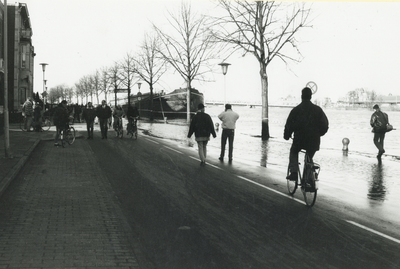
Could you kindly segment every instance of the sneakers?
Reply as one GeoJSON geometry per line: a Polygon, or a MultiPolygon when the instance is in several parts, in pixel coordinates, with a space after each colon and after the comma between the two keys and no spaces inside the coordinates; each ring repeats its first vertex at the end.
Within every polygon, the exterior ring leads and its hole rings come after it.
{"type": "Polygon", "coordinates": [[[59,147],[61,145],[58,143],[54,143],[54,146],[59,147]]]}
{"type": "Polygon", "coordinates": [[[298,180],[298,176],[297,172],[293,172],[295,173],[290,173],[290,175],[285,178],[289,180],[292,181],[296,181],[298,180]]]}

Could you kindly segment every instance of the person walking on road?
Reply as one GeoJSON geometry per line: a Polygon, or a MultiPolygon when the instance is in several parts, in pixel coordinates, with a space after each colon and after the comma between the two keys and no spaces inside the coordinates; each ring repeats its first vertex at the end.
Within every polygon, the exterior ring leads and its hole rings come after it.
{"type": "Polygon", "coordinates": [[[214,129],[214,125],[212,120],[210,116],[204,112],[206,107],[202,104],[199,104],[197,113],[194,115],[190,124],[189,131],[187,137],[190,138],[194,132],[195,136],[198,146],[198,153],[201,161],[199,165],[203,166],[205,165],[207,153],[207,144],[210,139],[210,135],[211,133],[215,139],[216,133],[214,129]]]}
{"type": "Polygon", "coordinates": [[[34,109],[33,106],[32,97],[28,97],[26,101],[24,103],[22,109],[22,113],[26,120],[25,119],[25,124],[24,129],[25,129],[29,132],[31,132],[31,125],[32,127],[34,109]]]}
{"type": "Polygon", "coordinates": [[[105,100],[103,100],[101,105],[97,107],[97,111],[96,112],[97,116],[99,119],[100,126],[102,137],[102,139],[107,139],[107,133],[108,129],[109,119],[112,115],[112,113],[111,109],[107,104],[105,100]]]}
{"type": "Polygon", "coordinates": [[[385,133],[387,132],[387,126],[389,123],[388,115],[386,113],[382,112],[378,105],[376,103],[372,108],[376,111],[371,115],[370,124],[373,129],[372,131],[374,135],[373,141],[378,150],[378,154],[376,158],[381,159],[381,156],[385,153],[384,146],[385,133]]]}
{"type": "Polygon", "coordinates": [[[53,115],[53,120],[54,124],[56,127],[55,142],[54,146],[59,146],[58,139],[59,141],[60,134],[63,129],[65,129],[66,126],[69,122],[69,112],[67,106],[67,101],[63,100],[56,108],[53,115]]]}
{"type": "Polygon", "coordinates": [[[83,118],[86,122],[87,131],[88,135],[87,139],[93,139],[93,134],[94,122],[96,115],[96,111],[92,104],[92,102],[88,102],[82,113],[82,116],[83,118]]]}
{"type": "Polygon", "coordinates": [[[322,109],[318,106],[313,104],[311,101],[312,92],[310,88],[307,87],[302,90],[302,96],[301,94],[302,101],[299,105],[292,109],[287,119],[284,130],[284,139],[288,141],[294,132],[293,142],[290,150],[289,161],[289,167],[290,173],[286,179],[297,181],[298,175],[298,154],[303,148],[307,152],[311,159],[319,149],[320,145],[320,137],[324,135],[328,131],[329,125],[328,119],[322,109]]]}
{"type": "Polygon", "coordinates": [[[219,159],[222,162],[224,158],[225,152],[225,148],[227,140],[228,140],[229,146],[229,154],[228,152],[229,163],[233,162],[232,161],[233,155],[233,151],[234,133],[236,126],[236,122],[239,118],[239,114],[233,111],[232,108],[231,104],[226,104],[225,107],[225,111],[224,111],[218,115],[218,117],[222,122],[221,126],[222,125],[221,148],[221,153],[219,159]]]}

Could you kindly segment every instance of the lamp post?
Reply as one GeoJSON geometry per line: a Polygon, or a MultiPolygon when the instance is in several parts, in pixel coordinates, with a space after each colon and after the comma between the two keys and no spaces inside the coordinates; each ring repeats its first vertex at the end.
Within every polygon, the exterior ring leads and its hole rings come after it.
{"type": "Polygon", "coordinates": [[[228,70],[228,66],[232,64],[221,62],[223,63],[218,64],[221,66],[223,75],[224,75],[224,106],[226,103],[226,76],[225,76],[228,70]]]}
{"type": "Polygon", "coordinates": [[[139,93],[138,91],[137,97],[138,95],[139,107],[139,117],[140,119],[141,104],[141,94],[140,90],[142,83],[143,82],[137,82],[139,93]]]}
{"type": "MultiPolygon", "coordinates": [[[[43,84],[42,95],[43,99],[45,98],[43,97],[45,92],[46,82],[48,80],[45,80],[45,72],[46,66],[49,64],[45,63],[40,63],[41,67],[42,65],[43,77],[43,84]]],[[[45,100],[42,101],[44,102],[43,106],[43,111],[45,111],[45,100]]]]}

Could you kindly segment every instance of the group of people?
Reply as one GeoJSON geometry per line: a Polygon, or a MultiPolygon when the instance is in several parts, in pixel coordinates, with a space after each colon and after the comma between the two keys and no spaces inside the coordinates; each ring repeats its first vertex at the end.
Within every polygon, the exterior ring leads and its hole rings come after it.
{"type": "MultiPolygon", "coordinates": [[[[197,113],[193,117],[189,128],[188,137],[189,139],[195,133],[195,139],[198,145],[198,151],[200,159],[200,165],[204,166],[206,162],[207,152],[207,146],[211,134],[215,139],[216,135],[213,122],[209,114],[205,113],[205,108],[204,104],[199,104],[197,113]]],[[[234,133],[236,126],[236,122],[239,118],[239,114],[233,111],[231,104],[225,104],[225,110],[217,116],[222,122],[221,150],[219,159],[221,162],[224,160],[226,144],[228,140],[229,147],[228,156],[229,163],[232,163],[233,153],[233,149],[234,133]]]]}
{"type": "MultiPolygon", "coordinates": [[[[329,122],[327,116],[321,108],[311,102],[312,92],[309,87],[302,89],[301,98],[301,103],[292,109],[286,121],[283,138],[286,140],[293,139],[289,154],[289,174],[287,179],[295,181],[298,179],[298,155],[301,150],[305,150],[311,159],[320,148],[321,137],[326,134],[329,128],[329,122]]],[[[211,135],[215,138],[216,134],[213,122],[210,116],[205,111],[205,106],[199,103],[197,113],[192,119],[187,137],[190,138],[194,133],[198,148],[201,166],[205,165],[207,153],[207,145],[211,135]]],[[[236,122],[239,118],[238,114],[232,110],[231,104],[225,104],[225,111],[217,116],[222,122],[221,151],[219,159],[222,163],[224,161],[226,142],[229,142],[228,160],[231,164],[233,156],[233,145],[236,122]]],[[[386,127],[389,125],[388,115],[380,110],[379,105],[372,107],[375,111],[371,117],[370,123],[373,128],[374,136],[373,141],[378,150],[377,157],[379,161],[384,152],[384,144],[385,133],[391,130],[386,127]]]]}
{"type": "MultiPolygon", "coordinates": [[[[112,115],[114,118],[114,130],[118,124],[122,124],[122,122],[119,122],[124,115],[124,111],[120,105],[117,105],[113,112],[112,110],[105,100],[103,100],[100,105],[95,108],[92,103],[93,102],[88,102],[86,106],[82,109],[82,119],[84,119],[86,123],[87,135],[87,139],[93,139],[93,133],[95,118],[98,117],[101,133],[102,139],[107,139],[108,130],[110,125],[112,115]]],[[[60,132],[65,128],[74,117],[77,111],[69,112],[67,105],[67,101],[63,100],[57,107],[54,112],[53,117],[53,122],[56,127],[55,146],[59,146],[58,141],[60,132]]],[[[130,121],[134,118],[139,116],[137,109],[134,107],[130,106],[127,111],[128,121],[130,121]]]]}
{"type": "Polygon", "coordinates": [[[28,97],[27,99],[22,106],[22,113],[26,120],[25,119],[25,124],[24,129],[25,129],[29,132],[35,131],[38,132],[42,131],[42,123],[43,109],[40,103],[38,102],[34,102],[32,98],[33,97],[28,97]]]}

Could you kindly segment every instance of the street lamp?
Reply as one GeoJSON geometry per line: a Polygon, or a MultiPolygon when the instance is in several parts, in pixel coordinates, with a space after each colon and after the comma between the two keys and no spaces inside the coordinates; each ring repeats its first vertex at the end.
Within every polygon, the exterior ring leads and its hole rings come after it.
{"type": "Polygon", "coordinates": [[[140,118],[141,104],[141,94],[140,90],[142,83],[143,82],[137,82],[139,93],[138,91],[137,97],[138,95],[139,107],[139,116],[140,118]]]}
{"type": "Polygon", "coordinates": [[[228,66],[232,64],[221,62],[223,63],[218,64],[221,66],[223,75],[224,75],[224,106],[226,103],[226,76],[225,76],[228,70],[228,66]]]}
{"type": "Polygon", "coordinates": [[[43,111],[45,111],[45,104],[46,106],[45,95],[46,95],[48,94],[45,94],[46,82],[48,80],[45,80],[45,72],[46,66],[49,64],[45,63],[40,63],[41,67],[42,65],[43,77],[43,88],[42,92],[43,104],[43,111]]]}

